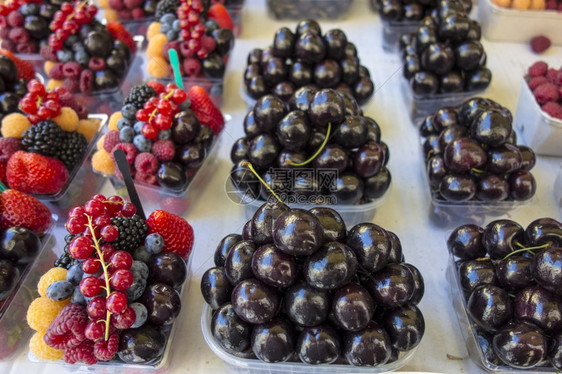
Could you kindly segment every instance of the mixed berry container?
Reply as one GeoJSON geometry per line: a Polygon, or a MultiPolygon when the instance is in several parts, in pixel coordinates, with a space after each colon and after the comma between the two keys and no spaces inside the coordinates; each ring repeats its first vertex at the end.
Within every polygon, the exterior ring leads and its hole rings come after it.
{"type": "Polygon", "coordinates": [[[309,365],[299,362],[268,363],[255,359],[247,359],[237,357],[225,351],[215,338],[214,338],[210,328],[212,314],[212,310],[208,304],[204,304],[201,320],[201,327],[203,332],[203,336],[210,349],[221,359],[230,373],[243,374],[283,374],[287,373],[296,374],[305,374],[309,373],[324,374],[353,374],[382,373],[396,371],[409,362],[413,357],[418,348],[416,347],[409,351],[402,353],[397,360],[391,363],[375,367],[358,367],[350,365],[335,364],[325,365],[309,365]]]}
{"type": "Polygon", "coordinates": [[[28,341],[31,336],[31,330],[27,324],[26,317],[26,311],[32,301],[38,296],[37,289],[37,284],[41,275],[51,267],[56,258],[52,251],[55,246],[55,238],[53,233],[58,217],[53,213],[51,225],[41,239],[41,247],[35,259],[26,266],[21,272],[20,278],[16,286],[8,298],[0,303],[0,340],[2,343],[0,346],[0,362],[7,360],[15,356],[28,341]]]}
{"type": "Polygon", "coordinates": [[[534,96],[524,77],[521,82],[521,89],[517,108],[514,119],[514,124],[521,134],[526,144],[539,154],[549,156],[555,156],[562,157],[562,120],[553,117],[543,111],[534,96]]]}
{"type": "MultiPolygon", "coordinates": [[[[194,86],[198,86],[203,87],[215,105],[220,108],[222,105],[224,90],[224,78],[212,78],[202,77],[198,78],[188,77],[182,77],[183,89],[188,92],[190,88],[194,86]]],[[[154,80],[166,85],[171,83],[175,84],[175,80],[171,77],[167,77],[169,78],[155,79],[154,80]]]]}
{"type": "Polygon", "coordinates": [[[491,0],[478,0],[478,17],[481,23],[482,29],[482,35],[487,39],[493,41],[516,42],[528,43],[534,36],[544,35],[548,37],[553,44],[562,44],[562,13],[557,11],[520,10],[500,7],[492,3],[491,0]]]}
{"type": "Polygon", "coordinates": [[[349,10],[352,0],[266,0],[268,14],[273,18],[278,19],[287,19],[298,20],[307,18],[322,19],[340,19],[345,17],[349,10]]]}

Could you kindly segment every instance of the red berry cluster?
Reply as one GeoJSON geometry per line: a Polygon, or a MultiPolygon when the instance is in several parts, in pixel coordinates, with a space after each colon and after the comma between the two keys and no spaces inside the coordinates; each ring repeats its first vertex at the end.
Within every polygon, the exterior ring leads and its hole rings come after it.
{"type": "Polygon", "coordinates": [[[180,89],[174,84],[169,84],[165,86],[154,81],[151,85],[158,95],[158,97],[153,97],[146,101],[143,108],[136,112],[136,118],[138,121],[145,122],[142,129],[142,134],[146,139],[156,139],[160,130],[167,130],[172,126],[173,118],[180,110],[179,106],[186,100],[187,96],[186,92],[180,89]]]}
{"type": "Polygon", "coordinates": [[[23,5],[29,3],[40,3],[43,1],[41,0],[13,0],[11,1],[7,1],[1,4],[0,5],[0,15],[5,16],[6,16],[11,12],[17,10],[23,5]]]}
{"type": "Polygon", "coordinates": [[[61,107],[59,91],[55,90],[56,91],[47,92],[43,84],[35,79],[28,82],[27,86],[28,92],[20,101],[19,105],[21,110],[26,113],[29,121],[34,124],[42,120],[46,120],[58,116],[61,111],[61,107]]]}
{"type": "MultiPolygon", "coordinates": [[[[125,292],[133,283],[133,275],[130,270],[133,263],[133,259],[130,253],[122,250],[116,251],[112,244],[118,237],[118,230],[111,222],[111,218],[116,216],[131,217],[137,212],[133,204],[126,202],[119,196],[106,197],[99,194],[94,196],[83,206],[74,207],[70,212],[65,227],[70,234],[76,235],[69,244],[68,251],[73,258],[82,261],[82,271],[89,275],[81,280],[78,288],[84,297],[92,298],[86,308],[89,320],[84,333],[87,339],[94,341],[108,341],[116,334],[115,329],[121,330],[130,328],[135,321],[136,317],[134,310],[127,307],[128,299],[125,292]],[[98,296],[104,289],[106,296],[98,296]],[[101,269],[100,276],[94,275],[101,269]]],[[[116,352],[116,348],[114,352],[109,352],[110,360],[116,352]]],[[[108,343],[108,347],[114,345],[108,343]]]]}
{"type": "Polygon", "coordinates": [[[54,18],[49,27],[53,32],[48,39],[49,46],[53,48],[54,52],[62,49],[65,41],[70,35],[78,33],[82,25],[90,23],[98,11],[96,5],[88,5],[87,0],[82,1],[84,2],[75,2],[73,6],[71,3],[63,3],[60,10],[56,12],[54,18]]]}
{"type": "Polygon", "coordinates": [[[205,36],[206,28],[202,20],[201,14],[204,8],[201,1],[190,1],[188,2],[183,2],[177,10],[177,14],[181,27],[180,36],[183,41],[187,42],[189,48],[186,57],[192,57],[196,56],[200,59],[206,58],[210,51],[203,47],[202,39],[205,36]]]}

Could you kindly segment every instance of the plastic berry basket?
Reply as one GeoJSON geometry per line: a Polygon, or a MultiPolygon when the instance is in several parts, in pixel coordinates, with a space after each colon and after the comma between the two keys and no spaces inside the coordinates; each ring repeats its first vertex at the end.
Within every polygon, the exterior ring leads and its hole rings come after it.
{"type": "Polygon", "coordinates": [[[223,362],[230,373],[245,374],[261,374],[265,373],[274,374],[288,373],[295,374],[304,374],[313,372],[319,374],[351,374],[374,373],[381,373],[395,371],[408,363],[413,357],[417,349],[417,347],[407,352],[401,353],[398,359],[391,363],[382,365],[375,367],[358,367],[350,365],[337,364],[323,365],[309,365],[299,362],[268,363],[255,359],[246,359],[237,357],[225,351],[214,337],[210,329],[212,313],[212,309],[206,303],[203,308],[201,320],[201,326],[204,338],[209,347],[223,362]]]}
{"type": "Polygon", "coordinates": [[[514,124],[521,134],[526,144],[530,147],[537,153],[542,155],[562,157],[562,120],[555,118],[544,112],[536,101],[534,95],[529,87],[525,78],[522,78],[519,99],[514,119],[514,124]]]}
{"type": "Polygon", "coordinates": [[[554,186],[554,196],[560,212],[562,213],[562,165],[561,163],[559,170],[554,186]]]}
{"type": "Polygon", "coordinates": [[[229,13],[234,23],[234,29],[233,31],[236,38],[242,33],[242,8],[243,10],[245,0],[234,0],[225,6],[229,13]]]}
{"type": "Polygon", "coordinates": [[[55,239],[53,232],[58,216],[54,214],[52,216],[52,223],[41,239],[41,247],[35,259],[26,266],[21,272],[20,278],[16,286],[6,300],[0,302],[0,349],[0,361],[8,360],[16,354],[28,341],[31,335],[31,330],[28,326],[26,320],[26,311],[31,302],[38,296],[36,288],[38,282],[41,275],[48,270],[56,259],[51,250],[55,244],[55,239]]]}
{"type": "Polygon", "coordinates": [[[340,19],[346,16],[353,0],[266,0],[268,14],[275,19],[288,19],[297,20],[305,18],[326,19],[340,19]]]}
{"type": "Polygon", "coordinates": [[[400,38],[404,34],[414,32],[418,28],[420,21],[409,21],[405,20],[401,21],[389,21],[381,19],[383,25],[382,42],[383,49],[387,52],[393,52],[398,51],[400,38]]]}
{"type": "Polygon", "coordinates": [[[475,324],[467,313],[467,306],[457,269],[457,265],[452,255],[450,257],[446,272],[448,294],[453,306],[454,313],[456,317],[463,340],[466,345],[469,357],[479,367],[487,372],[500,373],[544,373],[552,373],[557,372],[555,368],[551,367],[534,367],[528,370],[519,369],[506,365],[498,365],[489,361],[482,349],[478,341],[479,339],[478,332],[475,327],[475,324]]]}
{"type": "Polygon", "coordinates": [[[478,0],[478,17],[481,23],[482,33],[485,38],[492,41],[519,42],[529,42],[534,36],[544,35],[548,37],[553,44],[562,44],[562,13],[554,11],[520,10],[500,7],[492,3],[491,0],[478,0]]]}

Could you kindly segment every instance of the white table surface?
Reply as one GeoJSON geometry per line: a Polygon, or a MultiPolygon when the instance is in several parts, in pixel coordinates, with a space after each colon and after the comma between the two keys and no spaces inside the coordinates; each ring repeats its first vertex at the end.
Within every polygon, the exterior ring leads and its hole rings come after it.
{"type": "MultiPolygon", "coordinates": [[[[392,185],[383,204],[378,208],[373,221],[398,235],[402,243],[406,260],[419,268],[425,279],[426,293],[420,304],[426,323],[425,335],[414,358],[401,371],[455,373],[482,373],[468,358],[447,293],[445,274],[447,259],[445,241],[451,230],[434,226],[428,218],[429,205],[420,170],[422,161],[418,146],[418,134],[409,118],[400,92],[401,64],[398,55],[384,52],[381,45],[382,26],[379,17],[371,11],[366,0],[355,0],[348,15],[343,20],[320,23],[324,31],[337,27],[345,31],[349,40],[356,44],[362,64],[368,67],[376,85],[375,97],[366,108],[365,113],[378,121],[382,130],[382,139],[390,146],[389,168],[392,174],[392,185]]],[[[225,372],[226,368],[207,346],[201,333],[200,322],[203,300],[200,294],[200,278],[206,269],[212,266],[214,249],[222,237],[233,232],[240,233],[245,220],[243,208],[228,199],[224,191],[225,182],[231,167],[230,148],[234,140],[244,135],[242,125],[246,108],[239,91],[248,52],[255,47],[264,48],[271,44],[275,30],[282,26],[295,27],[296,21],[276,21],[266,16],[264,0],[247,0],[243,13],[243,32],[236,41],[226,76],[223,111],[233,117],[224,131],[216,171],[198,201],[194,202],[185,216],[195,230],[196,242],[193,254],[191,282],[182,299],[182,311],[177,321],[179,330],[172,347],[172,356],[168,373],[197,373],[225,372]]],[[[541,56],[534,55],[527,44],[494,43],[482,40],[488,56],[488,65],[493,73],[492,84],[485,95],[508,107],[515,113],[520,86],[520,78],[527,66],[540,58],[559,68],[562,63],[562,47],[552,47],[541,56]]],[[[525,226],[534,219],[547,216],[561,219],[561,213],[555,204],[553,186],[562,158],[539,157],[533,173],[537,181],[537,191],[532,204],[505,216],[525,226]]],[[[9,362],[0,362],[0,374],[61,373],[72,370],[55,366],[30,363],[24,351],[9,362]]],[[[112,194],[112,187],[107,182],[102,192],[112,194]]],[[[58,242],[62,243],[63,229],[57,230],[58,242]]]]}

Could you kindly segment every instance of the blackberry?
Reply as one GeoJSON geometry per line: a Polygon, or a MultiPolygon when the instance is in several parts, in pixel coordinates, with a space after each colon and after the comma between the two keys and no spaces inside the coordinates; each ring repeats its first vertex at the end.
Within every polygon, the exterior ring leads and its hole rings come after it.
{"type": "Polygon", "coordinates": [[[157,96],[157,95],[154,89],[146,84],[142,84],[136,86],[132,88],[129,94],[125,99],[122,106],[129,104],[133,104],[138,110],[143,108],[145,102],[149,99],[157,96]]]}
{"type": "Polygon", "coordinates": [[[156,8],[155,17],[158,20],[164,15],[167,13],[171,13],[176,14],[176,12],[180,5],[180,1],[178,0],[163,0],[158,3],[158,4],[156,8]]]}
{"type": "Polygon", "coordinates": [[[73,262],[73,258],[70,255],[66,250],[63,253],[58,259],[54,261],[54,267],[61,267],[67,269],[71,266],[73,262]]]}
{"type": "Polygon", "coordinates": [[[69,172],[81,161],[87,149],[88,143],[85,137],[81,134],[77,132],[65,132],[62,143],[58,151],[55,156],[64,163],[69,172]]]}
{"type": "Polygon", "coordinates": [[[132,252],[144,242],[144,239],[148,230],[148,226],[144,220],[135,214],[135,215],[129,218],[123,217],[115,217],[111,218],[111,222],[118,230],[118,238],[111,243],[116,250],[124,250],[128,252],[132,252]]]}
{"type": "Polygon", "coordinates": [[[55,156],[61,146],[65,133],[56,122],[48,120],[41,121],[24,132],[22,137],[21,144],[25,151],[33,153],[37,153],[46,156],[55,156]]]}

